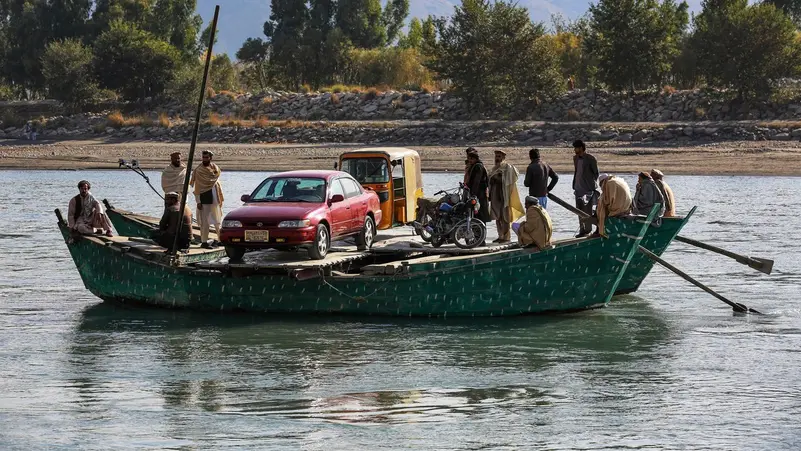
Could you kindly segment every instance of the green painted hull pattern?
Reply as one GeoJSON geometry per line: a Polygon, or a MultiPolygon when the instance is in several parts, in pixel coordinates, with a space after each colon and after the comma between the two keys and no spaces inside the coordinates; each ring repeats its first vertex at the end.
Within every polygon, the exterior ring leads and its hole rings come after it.
{"type": "MultiPolygon", "coordinates": [[[[663,218],[661,226],[649,226],[641,245],[660,257],[688,221],[696,209],[694,208],[683,218],[679,217],[673,218],[663,218]]],[[[653,261],[638,252],[634,256],[625,273],[614,295],[628,294],[637,291],[644,280],[650,272],[654,265],[653,261]]],[[[145,222],[125,216],[127,212],[119,212],[113,209],[109,209],[108,214],[111,221],[120,234],[124,236],[149,237],[151,229],[145,222]]]]}
{"type": "MultiPolygon", "coordinates": [[[[639,221],[610,219],[608,239],[593,239],[563,245],[541,252],[520,249],[501,253],[415,264],[411,260],[408,273],[384,276],[330,276],[298,281],[284,274],[276,275],[253,274],[239,277],[187,266],[170,266],[150,260],[91,239],[83,239],[67,245],[86,287],[101,299],[171,308],[223,311],[246,311],[276,313],[337,313],[354,315],[425,316],[501,316],[534,313],[572,311],[602,306],[608,303],[647,228],[639,221]]],[[[66,240],[68,232],[62,223],[61,228],[66,240]]]]}
{"type": "MultiPolygon", "coordinates": [[[[660,227],[650,226],[643,239],[641,245],[660,257],[687,223],[695,211],[695,206],[685,217],[667,218],[663,218],[660,227]]],[[[615,295],[627,294],[637,291],[644,280],[650,272],[655,263],[646,256],[639,252],[637,252],[632,259],[616,291],[615,295]]]]}

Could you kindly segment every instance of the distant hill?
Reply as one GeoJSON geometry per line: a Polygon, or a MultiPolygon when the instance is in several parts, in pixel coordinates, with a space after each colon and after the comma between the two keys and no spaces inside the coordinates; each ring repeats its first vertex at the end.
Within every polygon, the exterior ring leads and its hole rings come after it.
{"type": "MultiPolygon", "coordinates": [[[[198,12],[207,24],[213,18],[214,4],[220,4],[221,8],[219,24],[220,35],[217,42],[216,52],[229,54],[232,58],[243,42],[249,37],[263,37],[262,28],[270,13],[270,0],[263,0],[197,0],[198,12]]],[[[584,14],[589,8],[590,0],[520,0],[519,5],[527,7],[533,20],[549,23],[552,14],[561,14],[569,18],[577,18],[584,14]]],[[[452,15],[454,5],[459,4],[459,0],[410,0],[410,17],[426,18],[428,15],[443,16],[452,15]]],[[[688,0],[691,11],[698,11],[700,7],[700,0],[688,0]]]]}

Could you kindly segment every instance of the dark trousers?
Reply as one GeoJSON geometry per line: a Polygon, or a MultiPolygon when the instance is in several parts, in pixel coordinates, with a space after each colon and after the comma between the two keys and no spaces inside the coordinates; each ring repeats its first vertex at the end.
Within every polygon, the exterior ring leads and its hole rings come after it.
{"type": "Polygon", "coordinates": [[[575,196],[576,207],[590,216],[586,218],[582,217],[579,218],[580,224],[580,228],[579,233],[583,235],[592,233],[592,224],[593,208],[597,203],[597,194],[593,193],[590,199],[590,203],[585,204],[582,199],[582,196],[575,196]]]}
{"type": "MultiPolygon", "coordinates": [[[[154,239],[159,245],[172,251],[175,240],[175,235],[158,231],[154,233],[154,239]]],[[[190,247],[190,242],[188,238],[184,237],[185,238],[179,238],[178,243],[178,249],[186,249],[190,247]]]]}

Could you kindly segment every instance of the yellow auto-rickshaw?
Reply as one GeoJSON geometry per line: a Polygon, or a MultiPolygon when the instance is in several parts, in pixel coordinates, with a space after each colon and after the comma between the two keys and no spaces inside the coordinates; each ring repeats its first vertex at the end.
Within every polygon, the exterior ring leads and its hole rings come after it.
{"type": "Polygon", "coordinates": [[[417,206],[417,199],[423,196],[423,187],[420,156],[416,151],[405,148],[381,147],[360,149],[347,152],[340,154],[339,169],[352,175],[362,186],[372,189],[378,194],[382,212],[382,218],[381,223],[377,225],[377,229],[387,229],[395,226],[399,226],[415,220],[415,214],[417,206]]]}

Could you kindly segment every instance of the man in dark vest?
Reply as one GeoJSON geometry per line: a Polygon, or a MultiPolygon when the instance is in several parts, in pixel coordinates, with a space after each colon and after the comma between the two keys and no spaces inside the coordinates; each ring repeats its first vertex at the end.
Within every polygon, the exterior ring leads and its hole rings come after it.
{"type": "Polygon", "coordinates": [[[591,216],[587,218],[580,218],[580,229],[577,238],[589,235],[592,231],[592,225],[593,207],[597,204],[597,200],[599,196],[599,189],[598,180],[599,174],[596,157],[586,152],[586,146],[583,141],[578,140],[573,143],[574,151],[574,173],[572,186],[574,191],[576,203],[576,207],[591,216]]]}
{"type": "Polygon", "coordinates": [[[166,248],[171,251],[174,251],[175,238],[180,223],[180,235],[177,244],[177,249],[188,249],[192,236],[192,215],[191,210],[188,205],[184,207],[183,215],[180,211],[180,195],[176,192],[170,192],[165,195],[165,209],[159,224],[159,229],[153,235],[154,240],[161,246],[166,248]]]}

